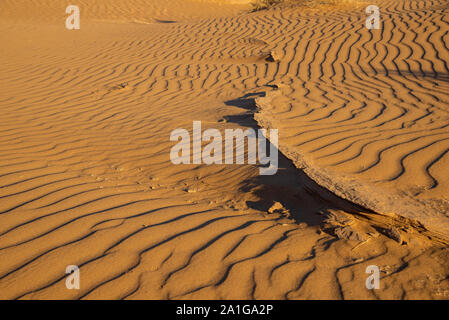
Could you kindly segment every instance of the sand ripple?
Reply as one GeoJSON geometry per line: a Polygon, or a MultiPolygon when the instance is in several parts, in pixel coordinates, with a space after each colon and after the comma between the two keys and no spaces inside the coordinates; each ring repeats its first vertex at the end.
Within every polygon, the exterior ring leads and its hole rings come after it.
{"type": "Polygon", "coordinates": [[[448,160],[447,156],[448,46],[447,4],[443,1],[382,1],[384,30],[376,33],[363,28],[364,12],[331,6],[328,12],[290,8],[254,13],[242,12],[242,7],[173,0],[156,1],[116,0],[110,2],[79,0],[83,18],[81,30],[74,32],[64,30],[64,1],[3,0],[0,5],[1,46],[0,87],[0,299],[38,299],[229,298],[240,299],[445,298],[449,296],[446,242],[408,218],[438,219],[445,216],[448,160]],[[280,128],[282,151],[326,187],[351,200],[397,214],[384,216],[339,198],[317,184],[282,156],[279,174],[273,177],[257,177],[257,166],[173,166],[169,160],[170,132],[176,128],[191,128],[192,120],[202,120],[205,127],[224,128],[254,126],[255,98],[259,98],[259,124],[280,128]],[[382,270],[383,291],[365,290],[366,265],[377,264],[382,270]],[[74,264],[81,269],[81,290],[73,291],[65,288],[65,268],[74,264]],[[420,213],[383,201],[379,190],[399,201],[411,197],[427,210],[420,213]]]}

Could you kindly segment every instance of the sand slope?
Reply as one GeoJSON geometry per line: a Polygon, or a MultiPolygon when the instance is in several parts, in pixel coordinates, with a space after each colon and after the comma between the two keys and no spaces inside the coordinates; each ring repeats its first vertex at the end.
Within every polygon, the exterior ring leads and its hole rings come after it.
{"type": "MultiPolygon", "coordinates": [[[[418,115],[434,104],[427,118],[435,135],[423,134],[422,145],[434,143],[428,159],[439,159],[427,170],[440,184],[434,188],[436,197],[444,198],[444,181],[438,174],[444,167],[444,87],[443,66],[445,45],[435,42],[436,49],[423,70],[433,65],[439,76],[433,78],[373,70],[353,59],[359,51],[376,69],[395,57],[382,58],[387,52],[358,23],[364,12],[333,11],[327,14],[295,7],[248,14],[248,6],[202,1],[118,1],[79,1],[82,18],[80,31],[67,31],[64,26],[66,1],[4,1],[0,4],[1,43],[0,96],[0,299],[178,299],[185,298],[266,299],[421,298],[446,299],[449,295],[447,241],[415,222],[395,215],[384,216],[341,199],[320,186],[293,165],[290,159],[281,156],[279,173],[272,177],[261,177],[257,166],[174,165],[169,161],[170,132],[177,128],[191,129],[193,120],[201,120],[205,128],[242,128],[254,125],[255,99],[272,94],[270,85],[279,84],[282,104],[258,100],[260,114],[255,117],[264,126],[269,119],[281,130],[281,148],[313,154],[303,141],[328,134],[342,141],[330,149],[318,137],[314,148],[322,148],[320,155],[331,153],[345,157],[351,153],[339,152],[347,131],[353,132],[355,140],[378,135],[379,143],[372,146],[367,162],[388,147],[386,134],[417,138],[418,115]],[[366,266],[376,264],[382,269],[381,291],[370,291],[365,289],[366,266]],[[65,268],[74,264],[81,268],[81,290],[65,289],[65,268]],[[401,131],[393,121],[412,124],[401,131]],[[409,110],[407,115],[400,117],[396,110],[409,110]],[[369,133],[376,124],[384,131],[369,133]],[[355,53],[349,53],[349,43],[354,43],[355,53]],[[371,73],[350,72],[351,67],[371,73]]],[[[429,42],[447,38],[444,2],[426,2],[424,9],[416,11],[429,21],[416,22],[411,9],[396,22],[436,29],[429,42]]],[[[414,36],[406,35],[396,46],[415,56],[416,61],[425,60],[414,36]]],[[[424,2],[385,2],[392,14],[424,2]]],[[[398,161],[411,152],[404,148],[392,161],[398,161]]],[[[324,162],[315,167],[320,173],[324,162]]]]}
{"type": "Polygon", "coordinates": [[[283,36],[299,40],[281,42],[275,49],[282,58],[273,82],[280,90],[268,92],[267,97],[259,99],[260,113],[257,118],[261,125],[281,129],[281,150],[323,186],[350,200],[383,213],[394,213],[420,221],[430,228],[445,233],[449,233],[449,177],[447,173],[449,162],[449,59],[448,40],[449,21],[447,17],[448,4],[444,1],[382,1],[377,3],[381,12],[381,30],[367,30],[362,22],[364,10],[340,11],[328,8],[325,15],[314,13],[298,19],[291,28],[283,29],[283,36]]]}

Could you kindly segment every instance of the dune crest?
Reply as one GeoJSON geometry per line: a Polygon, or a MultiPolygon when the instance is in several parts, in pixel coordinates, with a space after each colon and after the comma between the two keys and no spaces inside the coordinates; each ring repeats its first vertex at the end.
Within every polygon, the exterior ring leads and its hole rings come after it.
{"type": "Polygon", "coordinates": [[[308,30],[305,26],[312,23],[316,24],[315,35],[303,46],[290,47],[288,43],[279,49],[284,52],[283,61],[279,63],[280,71],[273,82],[278,90],[268,90],[266,97],[258,99],[259,113],[255,116],[261,126],[281,129],[280,149],[319,183],[344,198],[384,214],[395,214],[418,220],[431,229],[449,234],[449,177],[447,173],[449,162],[449,80],[447,36],[447,6],[437,2],[398,1],[393,4],[386,2],[378,3],[382,13],[382,30],[367,30],[362,23],[356,24],[357,15],[351,12],[344,15],[329,13],[326,17],[328,23],[320,23],[320,18],[305,18],[298,28],[298,37],[306,37],[308,30]],[[426,21],[432,21],[431,29],[426,25],[426,21]]]}

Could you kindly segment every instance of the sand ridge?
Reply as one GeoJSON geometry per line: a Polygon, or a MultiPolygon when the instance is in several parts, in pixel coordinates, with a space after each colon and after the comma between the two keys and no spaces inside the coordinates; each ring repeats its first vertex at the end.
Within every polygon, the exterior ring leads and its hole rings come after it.
{"type": "Polygon", "coordinates": [[[281,129],[280,148],[321,185],[352,201],[383,213],[393,213],[418,220],[437,231],[447,233],[449,229],[447,214],[449,210],[447,165],[448,157],[448,139],[449,71],[447,63],[449,59],[447,7],[444,2],[395,1],[378,3],[382,13],[382,30],[365,30],[364,25],[354,23],[360,16],[354,13],[341,14],[329,12],[326,16],[327,24],[322,23],[323,17],[307,17],[295,27],[299,38],[309,38],[306,46],[298,46],[288,42],[278,49],[283,55],[279,73],[273,82],[280,90],[268,91],[267,97],[258,99],[260,111],[257,117],[260,124],[281,129]],[[314,25],[312,37],[308,37],[306,25],[314,25]]]}

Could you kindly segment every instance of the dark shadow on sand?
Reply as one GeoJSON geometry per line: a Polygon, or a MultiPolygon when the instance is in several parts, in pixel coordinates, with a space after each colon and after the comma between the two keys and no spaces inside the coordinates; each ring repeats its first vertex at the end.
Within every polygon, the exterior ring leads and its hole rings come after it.
{"type": "MultiPolygon", "coordinates": [[[[247,205],[252,208],[263,211],[267,211],[276,202],[280,202],[284,207],[290,211],[290,217],[294,219],[298,224],[304,222],[310,225],[320,225],[330,210],[342,210],[356,215],[361,212],[368,213],[372,213],[372,211],[350,202],[339,197],[319,185],[311,179],[301,170],[295,167],[291,160],[287,158],[278,150],[279,160],[279,168],[276,174],[271,176],[258,176],[257,178],[246,180],[241,188],[242,192],[251,192],[261,199],[256,202],[248,202],[247,205]]],[[[244,127],[252,128],[256,130],[260,128],[254,118],[254,114],[256,110],[255,98],[264,96],[264,93],[256,93],[252,94],[248,94],[238,99],[227,101],[225,105],[239,107],[247,111],[242,114],[226,116],[226,120],[244,127]]]]}
{"type": "Polygon", "coordinates": [[[396,69],[398,70],[382,69],[375,69],[376,74],[380,74],[388,76],[391,75],[397,75],[405,77],[412,77],[417,80],[421,80],[423,79],[428,81],[445,82],[449,82],[449,70],[447,71],[448,73],[434,72],[419,70],[404,70],[396,69]]]}
{"type": "Polygon", "coordinates": [[[168,20],[164,20],[156,19],[155,21],[158,23],[168,24],[177,23],[177,21],[168,20]]]}

